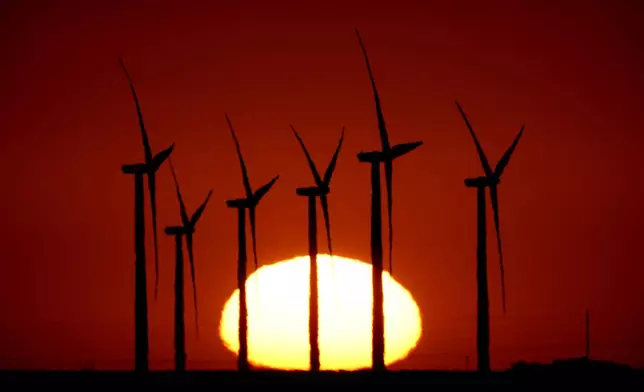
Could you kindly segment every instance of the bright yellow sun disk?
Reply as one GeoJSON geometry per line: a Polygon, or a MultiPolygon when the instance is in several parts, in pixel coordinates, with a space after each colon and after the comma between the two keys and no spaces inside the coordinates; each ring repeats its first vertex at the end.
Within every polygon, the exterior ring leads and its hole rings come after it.
{"type": "MultiPolygon", "coordinates": [[[[249,360],[253,365],[280,369],[309,370],[308,304],[309,288],[309,256],[303,256],[261,267],[246,280],[248,311],[248,332],[249,360]]],[[[353,370],[371,367],[372,332],[372,266],[354,259],[333,256],[333,270],[330,255],[318,255],[319,309],[319,340],[321,368],[325,370],[353,370]]],[[[387,273],[383,272],[385,328],[385,363],[390,364],[405,358],[416,345],[422,332],[420,311],[410,293],[387,273]]],[[[220,336],[226,347],[236,354],[239,348],[238,337],[239,290],[235,290],[223,307],[220,328],[220,336]]]]}

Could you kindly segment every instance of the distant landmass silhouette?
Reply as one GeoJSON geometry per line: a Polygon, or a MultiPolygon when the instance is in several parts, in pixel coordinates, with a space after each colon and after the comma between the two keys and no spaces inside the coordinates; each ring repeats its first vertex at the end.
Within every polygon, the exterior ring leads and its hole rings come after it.
{"type": "Polygon", "coordinates": [[[556,387],[561,386],[573,387],[590,386],[614,387],[626,386],[630,389],[637,389],[637,385],[644,386],[644,370],[613,362],[593,360],[582,357],[554,361],[550,364],[518,362],[507,371],[484,373],[469,371],[397,371],[375,372],[370,370],[337,372],[280,371],[258,370],[241,373],[235,370],[219,371],[190,371],[183,373],[168,371],[152,372],[145,374],[131,372],[99,371],[0,371],[0,385],[15,386],[25,389],[31,385],[46,385],[50,388],[61,387],[78,387],[91,388],[97,385],[104,387],[151,387],[175,388],[183,391],[200,388],[209,387],[216,389],[260,386],[265,387],[297,387],[301,388],[324,387],[353,387],[390,386],[416,388],[442,385],[449,386],[465,385],[478,386],[556,387]]]}
{"type": "Polygon", "coordinates": [[[536,373],[551,372],[564,372],[573,374],[576,373],[584,373],[590,370],[595,373],[602,374],[602,373],[623,372],[627,373],[635,371],[644,372],[644,369],[637,369],[624,364],[609,361],[605,361],[590,359],[586,357],[571,358],[558,360],[553,360],[550,364],[538,363],[532,363],[520,361],[512,365],[509,372],[522,372],[527,373],[532,372],[536,373]]]}

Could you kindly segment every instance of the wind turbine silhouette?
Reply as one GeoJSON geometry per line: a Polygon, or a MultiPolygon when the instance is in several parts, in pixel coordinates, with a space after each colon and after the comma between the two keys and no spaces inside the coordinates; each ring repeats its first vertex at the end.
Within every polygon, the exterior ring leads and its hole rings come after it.
{"type": "Polygon", "coordinates": [[[365,160],[361,159],[361,162],[370,162],[376,158],[384,164],[387,195],[387,204],[388,218],[390,275],[392,272],[393,237],[392,209],[393,201],[393,161],[419,147],[424,142],[420,141],[405,143],[391,146],[379,96],[365,47],[358,30],[355,30],[361,48],[368,72],[372,88],[376,110],[378,126],[381,142],[382,151],[374,151],[372,156],[363,156],[365,160]]]}
{"type": "Polygon", "coordinates": [[[507,166],[514,151],[522,135],[525,125],[523,125],[511,145],[498,162],[493,171],[466,115],[457,100],[456,105],[474,141],[484,172],[484,176],[465,179],[465,186],[477,189],[477,293],[478,297],[477,306],[477,359],[479,372],[490,372],[490,365],[489,306],[487,272],[487,256],[486,243],[487,239],[486,228],[486,197],[485,188],[489,188],[494,217],[501,274],[503,313],[506,314],[505,276],[500,232],[498,198],[498,187],[501,175],[507,166]]]}
{"type": "Polygon", "coordinates": [[[197,223],[201,217],[212,194],[212,190],[209,191],[205,200],[194,213],[191,217],[189,217],[181,194],[179,185],[171,159],[169,162],[175,185],[177,197],[179,202],[181,222],[181,226],[170,226],[165,229],[166,234],[175,237],[176,253],[175,290],[175,371],[186,371],[185,330],[184,312],[183,251],[183,238],[185,235],[187,244],[193,289],[193,300],[195,320],[195,326],[197,337],[199,337],[196,279],[194,262],[193,243],[193,236],[195,229],[197,223]]]}
{"type": "Polygon", "coordinates": [[[389,250],[390,274],[392,272],[393,231],[392,214],[392,197],[393,161],[419,147],[423,142],[419,141],[391,146],[381,105],[379,96],[365,47],[357,28],[355,31],[364,57],[372,87],[382,150],[378,151],[362,152],[358,154],[359,161],[371,164],[372,203],[371,216],[371,247],[373,291],[373,330],[372,353],[372,370],[385,370],[384,355],[385,346],[384,339],[384,313],[383,309],[384,301],[382,283],[383,260],[382,247],[381,206],[380,185],[380,163],[384,163],[387,194],[387,202],[389,233],[389,250]]]}
{"type": "Polygon", "coordinates": [[[155,255],[155,301],[158,296],[158,285],[159,274],[158,251],[157,220],[156,195],[156,173],[162,164],[170,155],[174,147],[174,143],[168,148],[153,156],[148,137],[145,127],[139,101],[131,78],[122,60],[123,59],[119,59],[122,68],[127,78],[133,97],[136,108],[138,118],[142,137],[143,148],[144,147],[146,173],[148,180],[148,187],[152,214],[154,247],[155,255]]]}
{"type": "Polygon", "coordinates": [[[319,332],[318,289],[317,254],[318,252],[317,239],[317,218],[315,201],[319,196],[323,212],[330,256],[333,258],[327,195],[330,191],[330,184],[344,137],[344,126],[336,149],[322,179],[304,143],[294,127],[291,125],[292,130],[302,148],[305,155],[314,179],[316,185],[311,187],[301,187],[296,189],[296,195],[308,197],[308,234],[310,265],[309,322],[310,365],[311,371],[320,371],[320,355],[318,337],[319,332]]]}
{"type": "Polygon", "coordinates": [[[239,371],[246,371],[250,369],[248,358],[248,324],[246,296],[246,265],[247,261],[246,248],[245,217],[245,210],[249,209],[249,214],[255,266],[255,270],[257,270],[258,262],[256,250],[255,225],[255,210],[260,201],[268,192],[278,179],[279,175],[275,177],[257,190],[253,192],[241,151],[239,143],[227,113],[225,116],[235,144],[237,153],[240,163],[245,193],[245,197],[237,199],[227,200],[226,203],[229,208],[236,208],[238,212],[238,267],[237,280],[239,292],[239,351],[237,361],[239,371]]]}
{"type": "Polygon", "coordinates": [[[121,58],[119,58],[119,62],[127,78],[135,104],[143,143],[145,163],[122,165],[123,174],[134,175],[135,191],[135,371],[147,372],[149,368],[148,361],[149,346],[148,337],[148,315],[145,240],[145,222],[143,176],[146,175],[148,179],[148,188],[150,196],[152,214],[155,255],[155,301],[158,295],[158,279],[159,273],[158,260],[156,199],[156,173],[171,153],[174,147],[174,143],[153,157],[138,98],[131,78],[121,58]]]}

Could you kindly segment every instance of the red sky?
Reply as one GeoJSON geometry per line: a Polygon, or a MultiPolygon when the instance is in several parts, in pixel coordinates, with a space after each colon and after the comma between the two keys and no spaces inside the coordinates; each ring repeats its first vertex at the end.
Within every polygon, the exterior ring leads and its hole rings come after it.
{"type": "MultiPolygon", "coordinates": [[[[263,265],[306,253],[306,202],[295,195],[295,187],[310,184],[312,178],[288,125],[295,124],[321,167],[328,162],[343,124],[347,131],[330,197],[335,252],[369,261],[369,168],[357,161],[356,153],[380,146],[368,78],[353,28],[359,27],[371,58],[393,143],[424,140],[424,146],[394,164],[395,274],[414,295],[424,316],[425,331],[417,350],[398,366],[410,368],[463,368],[468,354],[475,364],[475,192],[465,187],[462,179],[482,173],[473,144],[453,102],[460,100],[492,162],[497,160],[524,122],[527,128],[500,185],[501,225],[505,247],[508,313],[502,314],[498,262],[491,237],[489,246],[492,358],[493,368],[503,368],[520,359],[545,361],[584,354],[584,310],[591,308],[593,357],[644,366],[643,226],[642,135],[639,119],[644,89],[643,10],[631,1],[497,2],[494,8],[474,2],[395,1],[377,6],[354,2],[169,2],[91,1],[3,1],[0,6],[0,92],[1,161],[5,187],[0,197],[1,240],[0,289],[0,367],[121,367],[133,367],[133,264],[132,179],[122,174],[119,166],[143,159],[133,102],[117,58],[123,56],[138,90],[154,151],[176,142],[174,161],[188,207],[193,210],[212,186],[215,192],[195,237],[202,336],[198,342],[192,332],[192,304],[187,297],[188,349],[190,367],[234,368],[234,357],[224,349],[217,335],[219,311],[235,287],[236,213],[226,208],[223,200],[243,195],[239,169],[223,112],[227,111],[235,124],[254,186],[280,173],[281,178],[258,210],[258,248],[263,265]]],[[[173,240],[162,235],[160,298],[150,309],[151,364],[155,369],[172,365],[173,240]]],[[[159,226],[178,223],[179,214],[168,168],[159,178],[159,226]]]]}

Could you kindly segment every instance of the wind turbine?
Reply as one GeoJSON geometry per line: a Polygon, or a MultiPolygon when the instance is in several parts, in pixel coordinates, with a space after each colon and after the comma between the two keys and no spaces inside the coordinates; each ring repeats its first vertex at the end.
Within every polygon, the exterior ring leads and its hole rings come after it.
{"type": "Polygon", "coordinates": [[[372,87],[382,150],[378,151],[362,152],[358,154],[358,161],[371,164],[372,207],[371,212],[371,247],[373,290],[373,330],[372,353],[372,370],[385,370],[384,355],[385,346],[384,339],[384,322],[382,277],[383,267],[380,180],[380,163],[384,163],[387,194],[387,202],[389,233],[389,250],[390,274],[392,272],[393,231],[392,214],[392,197],[393,161],[419,147],[423,142],[419,141],[391,146],[378,93],[365,47],[358,30],[355,30],[364,57],[372,87]]]}
{"type": "Polygon", "coordinates": [[[145,222],[143,176],[147,176],[152,213],[155,254],[155,270],[156,274],[155,287],[155,300],[158,293],[158,257],[156,211],[156,173],[172,152],[174,143],[164,150],[153,156],[143,118],[138,98],[132,81],[123,61],[119,58],[120,64],[127,78],[135,104],[143,143],[145,162],[141,163],[122,165],[123,174],[134,175],[135,199],[135,371],[147,372],[149,368],[148,363],[149,346],[148,337],[148,316],[145,241],[145,222]]]}
{"type": "Polygon", "coordinates": [[[256,250],[255,225],[255,210],[260,201],[268,192],[278,179],[279,175],[275,177],[257,190],[253,192],[249,179],[246,167],[242,155],[239,143],[227,113],[225,116],[234,141],[241,168],[245,193],[245,197],[237,199],[227,200],[226,203],[229,208],[236,208],[238,212],[238,267],[237,280],[239,292],[239,328],[238,333],[239,338],[238,371],[246,371],[250,369],[248,361],[248,322],[246,296],[246,265],[247,261],[246,248],[245,217],[245,210],[249,209],[249,214],[255,266],[255,271],[258,266],[258,262],[256,250]]]}
{"type": "Polygon", "coordinates": [[[309,322],[310,365],[311,371],[320,371],[320,355],[318,337],[319,332],[318,289],[317,255],[318,251],[317,240],[317,229],[316,198],[320,198],[321,205],[323,212],[330,256],[332,257],[332,249],[327,195],[330,191],[330,184],[344,136],[344,126],[336,149],[322,179],[304,143],[294,127],[291,125],[294,134],[302,148],[307,160],[315,182],[315,186],[309,187],[301,187],[296,189],[296,195],[308,197],[308,234],[310,265],[309,322]]]}
{"type": "Polygon", "coordinates": [[[465,179],[465,186],[477,189],[477,293],[478,297],[477,304],[477,359],[479,372],[490,372],[490,357],[489,306],[487,272],[486,227],[486,197],[485,188],[489,188],[494,217],[501,274],[503,313],[506,313],[505,279],[499,220],[498,203],[498,187],[501,175],[507,166],[514,151],[522,135],[525,126],[523,125],[513,142],[498,162],[493,171],[461,105],[456,100],[456,105],[474,141],[484,172],[484,176],[465,179]]]}
{"type": "Polygon", "coordinates": [[[166,227],[165,233],[175,237],[176,253],[175,288],[175,371],[186,371],[185,329],[184,312],[184,289],[183,242],[182,240],[185,235],[187,244],[193,289],[193,299],[195,319],[195,325],[197,337],[199,336],[198,323],[198,315],[196,281],[193,248],[193,235],[195,231],[195,226],[201,217],[212,194],[212,190],[209,191],[205,200],[194,213],[190,218],[188,215],[183,200],[174,168],[170,159],[170,165],[174,181],[180,209],[181,225],[166,227]]]}

